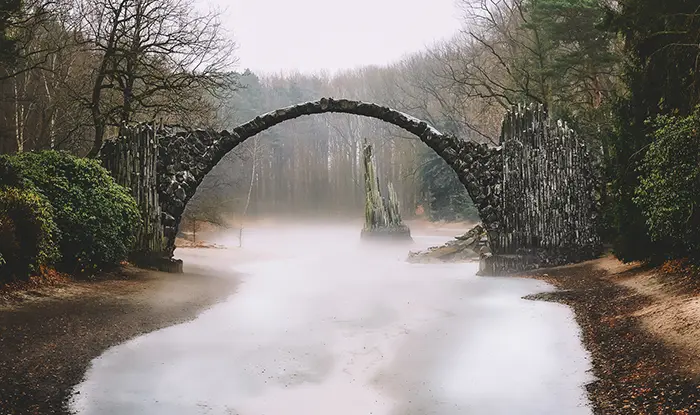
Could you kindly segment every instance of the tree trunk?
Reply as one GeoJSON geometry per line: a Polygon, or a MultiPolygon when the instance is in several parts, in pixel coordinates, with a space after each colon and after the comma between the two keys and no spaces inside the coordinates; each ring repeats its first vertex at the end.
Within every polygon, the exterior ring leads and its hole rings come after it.
{"type": "Polygon", "coordinates": [[[241,222],[239,230],[239,247],[242,247],[243,242],[242,241],[243,229],[246,215],[250,204],[252,192],[255,181],[257,166],[258,156],[257,158],[258,142],[257,138],[252,138],[253,142],[253,155],[251,177],[245,205],[241,217],[241,222]]]}

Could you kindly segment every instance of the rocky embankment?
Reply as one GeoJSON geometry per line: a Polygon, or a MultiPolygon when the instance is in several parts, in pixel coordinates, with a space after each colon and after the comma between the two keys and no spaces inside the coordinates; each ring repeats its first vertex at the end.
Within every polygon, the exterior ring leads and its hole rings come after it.
{"type": "Polygon", "coordinates": [[[443,245],[429,248],[423,251],[410,252],[407,261],[413,263],[465,262],[477,260],[482,256],[490,253],[487,241],[486,232],[482,225],[477,225],[463,235],[459,236],[443,245]]]}

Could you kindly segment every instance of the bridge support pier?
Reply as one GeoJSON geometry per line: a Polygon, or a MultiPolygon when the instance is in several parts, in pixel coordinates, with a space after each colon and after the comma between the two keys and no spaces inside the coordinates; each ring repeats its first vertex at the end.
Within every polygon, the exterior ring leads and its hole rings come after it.
{"type": "Polygon", "coordinates": [[[129,189],[137,204],[140,211],[142,220],[137,232],[135,245],[129,259],[135,264],[143,268],[156,269],[164,272],[183,273],[183,265],[181,260],[172,259],[172,254],[168,254],[164,232],[163,217],[157,183],[157,170],[159,151],[159,138],[155,127],[151,125],[140,125],[121,129],[119,137],[115,140],[109,140],[101,150],[101,158],[103,164],[115,179],[117,183],[129,189]]]}
{"type": "Polygon", "coordinates": [[[484,256],[480,259],[478,275],[485,276],[502,276],[513,275],[522,272],[539,268],[542,265],[539,257],[532,255],[490,255],[484,256]]]}
{"type": "Polygon", "coordinates": [[[488,235],[493,255],[482,260],[482,274],[498,275],[511,274],[536,268],[556,266],[595,258],[603,251],[597,225],[598,211],[597,193],[599,186],[597,171],[597,158],[589,152],[584,140],[579,137],[563,121],[551,122],[543,106],[532,105],[527,107],[517,106],[507,113],[502,126],[500,142],[502,173],[497,185],[500,190],[497,227],[488,235]]]}
{"type": "Polygon", "coordinates": [[[130,261],[135,265],[142,268],[155,270],[170,273],[183,273],[183,260],[167,256],[165,253],[160,252],[155,254],[141,253],[135,253],[130,256],[130,261]]]}

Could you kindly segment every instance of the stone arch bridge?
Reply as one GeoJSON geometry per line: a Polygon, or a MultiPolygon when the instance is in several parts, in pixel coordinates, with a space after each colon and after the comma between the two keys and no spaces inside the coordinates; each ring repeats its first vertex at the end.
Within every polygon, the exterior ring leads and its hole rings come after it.
{"type": "Polygon", "coordinates": [[[204,178],[225,155],[243,141],[275,125],[301,116],[325,113],[344,113],[375,118],[390,123],[415,135],[447,162],[464,185],[475,204],[487,232],[492,255],[482,259],[482,274],[496,274],[544,265],[554,265],[588,259],[599,253],[600,241],[596,232],[595,174],[591,157],[585,146],[565,124],[549,122],[544,108],[534,106],[513,108],[504,119],[499,147],[462,140],[458,137],[440,132],[425,122],[388,107],[358,101],[323,98],[266,113],[229,131],[219,132],[162,128],[146,124],[122,128],[119,138],[107,141],[101,152],[102,162],[119,183],[131,189],[140,207],[144,222],[139,231],[135,253],[137,257],[166,258],[178,269],[178,263],[172,260],[178,227],[187,204],[204,178]]]}

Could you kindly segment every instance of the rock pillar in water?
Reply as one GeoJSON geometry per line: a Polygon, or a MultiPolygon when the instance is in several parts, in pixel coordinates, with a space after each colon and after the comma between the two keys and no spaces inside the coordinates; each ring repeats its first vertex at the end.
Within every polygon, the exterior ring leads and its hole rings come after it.
{"type": "Polygon", "coordinates": [[[365,223],[361,235],[363,239],[382,239],[411,240],[410,229],[402,222],[398,200],[396,193],[392,184],[388,183],[388,200],[383,197],[380,190],[380,186],[373,155],[372,146],[365,143],[363,154],[365,193],[365,223]]]}

